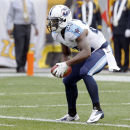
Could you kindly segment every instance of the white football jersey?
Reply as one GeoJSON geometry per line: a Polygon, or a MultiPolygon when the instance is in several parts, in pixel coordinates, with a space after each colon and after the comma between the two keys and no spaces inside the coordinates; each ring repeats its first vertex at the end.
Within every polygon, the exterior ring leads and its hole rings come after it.
{"type": "Polygon", "coordinates": [[[84,29],[87,29],[88,31],[87,39],[90,44],[90,45],[92,49],[92,50],[96,50],[102,46],[102,44],[106,42],[106,40],[101,32],[98,30],[88,26],[87,24],[79,20],[76,20],[74,19],[70,22],[69,22],[65,30],[64,40],[63,37],[62,38],[61,33],[52,32],[52,36],[54,40],[63,44],[66,46],[70,47],[68,48],[78,49],[77,42],[75,41],[82,33],[84,29]]]}

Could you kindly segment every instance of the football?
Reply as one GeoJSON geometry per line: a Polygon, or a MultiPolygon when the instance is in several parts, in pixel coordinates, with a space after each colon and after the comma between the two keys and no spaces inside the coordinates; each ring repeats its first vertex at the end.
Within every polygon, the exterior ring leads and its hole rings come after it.
{"type": "MultiPolygon", "coordinates": [[[[72,67],[71,69],[70,65],[64,73],[63,77],[60,78],[67,77],[72,71],[72,67]]],[[[58,65],[54,65],[51,69],[51,73],[58,67],[58,65]]],[[[55,74],[51,74],[53,75],[56,77],[55,74]]]]}

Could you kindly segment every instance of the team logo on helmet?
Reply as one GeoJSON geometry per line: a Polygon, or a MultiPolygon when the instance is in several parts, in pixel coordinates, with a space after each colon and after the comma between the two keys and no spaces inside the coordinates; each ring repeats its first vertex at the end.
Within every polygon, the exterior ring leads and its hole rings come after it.
{"type": "Polygon", "coordinates": [[[65,17],[69,15],[70,11],[71,10],[67,8],[63,8],[61,11],[63,16],[65,17]]]}

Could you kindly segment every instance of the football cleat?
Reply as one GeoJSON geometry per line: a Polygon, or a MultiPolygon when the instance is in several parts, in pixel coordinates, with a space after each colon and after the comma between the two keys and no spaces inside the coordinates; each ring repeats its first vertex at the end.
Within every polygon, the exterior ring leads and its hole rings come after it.
{"type": "Polygon", "coordinates": [[[104,114],[103,111],[99,111],[95,109],[94,110],[93,108],[92,113],[90,117],[87,121],[88,124],[90,124],[98,122],[100,118],[101,119],[104,118],[104,114]]]}
{"type": "Polygon", "coordinates": [[[59,119],[56,119],[56,121],[78,121],[80,119],[77,113],[74,117],[72,117],[68,114],[65,115],[65,116],[59,119]]]}

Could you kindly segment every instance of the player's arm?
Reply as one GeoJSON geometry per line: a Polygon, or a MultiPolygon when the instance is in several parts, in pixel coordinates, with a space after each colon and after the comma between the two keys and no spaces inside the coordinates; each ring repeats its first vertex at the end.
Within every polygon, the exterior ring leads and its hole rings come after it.
{"type": "Polygon", "coordinates": [[[82,33],[76,40],[78,47],[80,51],[79,52],[76,56],[71,59],[67,61],[66,62],[67,65],[70,66],[77,64],[83,61],[84,61],[91,56],[91,48],[89,43],[86,37],[88,34],[88,30],[85,29],[82,33]]]}
{"type": "Polygon", "coordinates": [[[70,59],[71,53],[70,48],[62,44],[61,43],[62,49],[62,62],[66,61],[70,59]]]}

